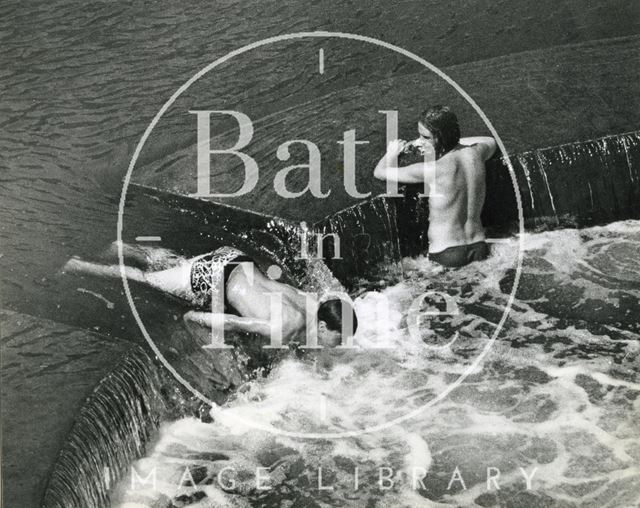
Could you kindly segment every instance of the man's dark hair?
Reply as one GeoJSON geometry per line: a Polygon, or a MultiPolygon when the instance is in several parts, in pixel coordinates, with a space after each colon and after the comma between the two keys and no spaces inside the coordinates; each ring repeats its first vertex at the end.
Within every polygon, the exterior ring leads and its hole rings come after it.
{"type": "Polygon", "coordinates": [[[446,106],[437,105],[423,111],[420,116],[419,122],[431,132],[434,138],[434,146],[437,159],[455,147],[458,143],[460,139],[460,129],[456,115],[446,106]]]}
{"type": "Polygon", "coordinates": [[[352,315],[353,335],[356,332],[358,324],[357,316],[353,307],[349,301],[337,298],[324,301],[319,305],[317,313],[317,322],[324,321],[329,330],[342,332],[342,326],[343,304],[346,312],[351,311],[352,315]]]}

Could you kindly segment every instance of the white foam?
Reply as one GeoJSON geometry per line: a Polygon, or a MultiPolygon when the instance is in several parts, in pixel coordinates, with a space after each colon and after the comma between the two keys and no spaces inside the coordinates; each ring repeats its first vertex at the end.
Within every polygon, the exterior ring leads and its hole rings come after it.
{"type": "MultiPolygon", "coordinates": [[[[362,486],[362,490],[384,499],[383,505],[438,506],[411,488],[411,469],[426,468],[427,495],[449,504],[468,505],[487,490],[482,474],[488,466],[501,468],[500,484],[525,488],[519,466],[529,472],[537,467],[533,487],[559,502],[578,503],[608,493],[610,489],[632,488],[639,479],[640,431],[637,424],[638,392],[638,336],[633,332],[606,325],[624,339],[613,342],[607,333],[592,334],[577,321],[571,325],[537,307],[554,302],[553,295],[515,302],[507,326],[482,364],[448,398],[412,419],[381,432],[338,440],[308,441],[271,435],[239,422],[237,417],[275,428],[299,432],[344,432],[375,426],[421,407],[465,371],[486,342],[507,299],[500,285],[507,272],[515,267],[517,240],[511,239],[494,245],[491,259],[452,272],[436,267],[425,258],[403,261],[408,279],[380,291],[364,293],[354,301],[360,324],[354,351],[333,350],[316,359],[287,359],[274,368],[267,378],[255,380],[215,415],[213,425],[186,419],[165,425],[152,452],[134,467],[154,465],[164,470],[162,491],[171,497],[171,484],[184,466],[195,460],[176,457],[176,446],[203,452],[220,451],[230,456],[228,463],[255,468],[263,451],[285,446],[294,449],[307,467],[337,470],[335,496],[364,494],[350,492],[354,477],[333,465],[334,457],[347,457],[363,471],[375,472],[378,466],[391,466],[397,471],[396,485],[389,492],[375,492],[375,485],[362,486]],[[431,337],[426,326],[419,337],[408,333],[406,319],[407,306],[425,290],[434,288],[456,294],[462,308],[478,309],[451,318],[447,323],[460,334],[453,346],[439,350],[427,347],[422,338],[431,337]],[[467,490],[443,491],[432,478],[449,476],[457,464],[469,485],[467,490]],[[603,483],[597,488],[589,487],[596,478],[603,483]],[[470,288],[460,296],[460,289],[466,284],[470,288]]],[[[570,304],[580,307],[590,298],[611,299],[612,292],[634,296],[634,289],[608,280],[600,286],[592,270],[585,274],[585,264],[603,254],[621,236],[640,235],[640,223],[625,222],[598,228],[529,234],[524,241],[530,277],[547,277],[560,293],[569,283],[585,293],[570,304]]],[[[230,498],[213,484],[205,488],[208,496],[222,506],[230,498]]]]}

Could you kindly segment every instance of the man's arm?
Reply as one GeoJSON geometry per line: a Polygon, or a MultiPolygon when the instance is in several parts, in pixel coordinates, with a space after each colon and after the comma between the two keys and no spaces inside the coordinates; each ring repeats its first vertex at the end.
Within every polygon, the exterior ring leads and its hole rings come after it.
{"type": "Polygon", "coordinates": [[[484,161],[485,161],[492,157],[496,151],[497,147],[495,139],[491,137],[481,136],[475,137],[466,137],[460,139],[459,143],[465,146],[472,146],[476,147],[479,151],[484,161]]]}
{"type": "Polygon", "coordinates": [[[431,181],[429,172],[433,170],[432,166],[436,164],[420,163],[414,164],[400,168],[397,165],[397,158],[402,151],[406,143],[401,140],[394,140],[389,143],[386,154],[380,160],[374,170],[374,177],[381,180],[389,181],[406,184],[415,184],[429,182],[431,181]]]}
{"type": "MultiPolygon", "coordinates": [[[[86,273],[97,276],[117,279],[121,278],[121,267],[118,265],[103,265],[82,260],[74,256],[61,269],[62,273],[86,273]]],[[[127,279],[143,283],[148,283],[144,272],[137,268],[125,266],[124,269],[127,279]]]]}
{"type": "Polygon", "coordinates": [[[265,320],[243,317],[230,314],[224,314],[208,312],[190,311],[183,316],[186,323],[196,323],[202,326],[221,329],[223,326],[225,330],[232,330],[249,333],[256,333],[268,337],[270,334],[270,323],[265,320]]]}

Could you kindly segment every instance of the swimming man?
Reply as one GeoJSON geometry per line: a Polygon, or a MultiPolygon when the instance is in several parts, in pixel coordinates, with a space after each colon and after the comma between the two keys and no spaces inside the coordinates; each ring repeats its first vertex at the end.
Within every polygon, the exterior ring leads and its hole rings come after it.
{"type": "MultiPolygon", "coordinates": [[[[357,326],[357,318],[350,303],[339,298],[320,300],[316,295],[302,292],[291,286],[268,278],[255,266],[253,260],[240,250],[226,246],[209,253],[189,259],[183,258],[163,249],[146,249],[124,244],[123,249],[124,256],[145,266],[146,270],[125,266],[126,277],[189,302],[195,309],[186,313],[184,318],[186,322],[212,327],[223,327],[227,330],[256,333],[270,338],[272,320],[277,319],[281,330],[283,343],[297,342],[305,345],[311,326],[317,326],[318,345],[336,346],[342,342],[343,311],[351,313],[346,317],[347,327],[355,333],[357,326]],[[173,266],[160,270],[149,269],[154,258],[163,257],[172,261],[173,266]],[[272,316],[271,295],[278,295],[281,303],[281,316],[272,316]],[[316,309],[315,322],[307,322],[306,311],[307,301],[316,309]],[[214,308],[218,300],[223,301],[223,308],[214,308]],[[223,295],[219,299],[213,295],[223,295]]],[[[65,272],[83,272],[105,277],[120,278],[121,274],[119,265],[103,265],[72,258],[64,267],[65,272]]]]}

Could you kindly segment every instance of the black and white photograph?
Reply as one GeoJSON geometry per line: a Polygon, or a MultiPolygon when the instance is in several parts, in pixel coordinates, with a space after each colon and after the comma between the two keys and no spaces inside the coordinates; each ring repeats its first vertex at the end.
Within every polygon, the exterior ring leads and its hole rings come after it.
{"type": "Polygon", "coordinates": [[[0,1],[0,206],[1,506],[8,508],[478,508],[632,508],[640,506],[640,4],[629,0],[450,0],[316,0],[90,0],[0,1]]]}

